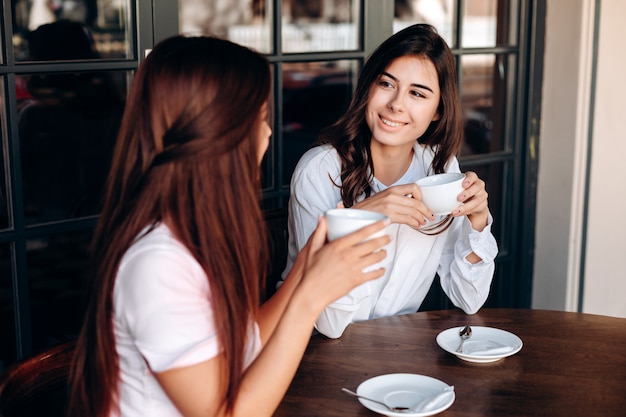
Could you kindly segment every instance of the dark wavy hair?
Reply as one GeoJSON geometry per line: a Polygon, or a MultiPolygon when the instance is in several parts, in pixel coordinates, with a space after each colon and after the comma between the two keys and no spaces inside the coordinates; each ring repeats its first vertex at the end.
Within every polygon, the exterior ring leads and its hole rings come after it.
{"type": "Polygon", "coordinates": [[[374,170],[370,152],[371,132],[365,120],[365,113],[371,89],[388,66],[397,58],[408,56],[428,59],[434,64],[438,76],[441,98],[438,109],[439,119],[432,122],[423,135],[416,139],[419,143],[431,147],[435,153],[430,169],[434,173],[443,172],[451,157],[458,153],[463,139],[463,123],[458,94],[455,59],[446,43],[437,32],[435,28],[427,24],[415,24],[400,31],[387,39],[371,54],[360,73],[356,89],[346,113],[333,124],[322,131],[315,144],[331,144],[337,151],[341,160],[341,194],[344,207],[351,207],[360,195],[371,196],[371,182],[374,170]]]}
{"type": "Polygon", "coordinates": [[[232,408],[240,385],[250,318],[258,314],[263,269],[267,258],[265,247],[265,231],[260,205],[260,171],[258,161],[258,131],[262,106],[269,98],[271,83],[269,64],[263,56],[231,42],[211,37],[190,37],[176,36],[160,42],[141,64],[132,83],[107,185],[105,204],[93,239],[93,249],[96,268],[91,296],[71,372],[69,416],[103,417],[118,408],[119,359],[116,353],[113,320],[113,290],[120,260],[141,231],[166,219],[177,239],[184,244],[205,271],[210,286],[218,336],[227,365],[223,371],[227,409],[232,408]]]}

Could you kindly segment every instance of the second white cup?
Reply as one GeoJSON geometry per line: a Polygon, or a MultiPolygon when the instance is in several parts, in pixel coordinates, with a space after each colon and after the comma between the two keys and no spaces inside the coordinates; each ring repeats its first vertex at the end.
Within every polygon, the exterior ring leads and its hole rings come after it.
{"type": "MultiPolygon", "coordinates": [[[[387,219],[386,215],[372,211],[349,208],[339,208],[335,209],[331,209],[325,212],[325,216],[327,221],[327,237],[330,242],[360,229],[375,222],[387,219]]],[[[369,239],[382,236],[386,233],[385,228],[369,237],[369,239]]]]}
{"type": "Polygon", "coordinates": [[[436,215],[445,215],[449,214],[456,208],[462,204],[457,198],[459,194],[463,191],[462,183],[465,177],[464,173],[443,173],[429,176],[420,179],[415,183],[421,188],[422,200],[427,207],[436,215]]]}

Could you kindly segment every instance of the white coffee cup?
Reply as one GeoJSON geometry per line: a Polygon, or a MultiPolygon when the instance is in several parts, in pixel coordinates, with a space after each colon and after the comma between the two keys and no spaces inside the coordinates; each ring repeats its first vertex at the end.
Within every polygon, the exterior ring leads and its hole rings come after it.
{"type": "MultiPolygon", "coordinates": [[[[327,221],[327,235],[329,242],[339,238],[356,231],[375,222],[387,219],[386,215],[372,211],[349,208],[338,208],[336,209],[331,209],[325,212],[325,217],[327,221]]],[[[382,236],[386,233],[384,229],[369,236],[369,239],[382,236]]]]}
{"type": "Polygon", "coordinates": [[[461,173],[442,173],[429,176],[419,179],[416,183],[420,188],[422,196],[422,200],[427,207],[436,215],[445,215],[449,214],[456,208],[462,204],[457,198],[460,193],[464,190],[462,183],[465,178],[465,174],[461,173]]]}

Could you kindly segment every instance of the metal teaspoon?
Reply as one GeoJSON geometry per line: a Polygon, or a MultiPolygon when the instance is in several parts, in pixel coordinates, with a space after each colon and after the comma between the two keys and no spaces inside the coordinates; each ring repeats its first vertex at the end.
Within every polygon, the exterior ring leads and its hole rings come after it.
{"type": "Polygon", "coordinates": [[[458,353],[462,353],[462,349],[464,344],[466,340],[470,338],[472,333],[471,326],[467,325],[460,330],[459,335],[461,339],[461,342],[459,346],[456,351],[458,353]]]}
{"type": "Polygon", "coordinates": [[[371,401],[384,406],[385,407],[390,411],[399,412],[405,412],[409,410],[409,407],[392,407],[381,401],[375,400],[358,394],[346,388],[342,388],[342,391],[356,397],[371,401]]]}

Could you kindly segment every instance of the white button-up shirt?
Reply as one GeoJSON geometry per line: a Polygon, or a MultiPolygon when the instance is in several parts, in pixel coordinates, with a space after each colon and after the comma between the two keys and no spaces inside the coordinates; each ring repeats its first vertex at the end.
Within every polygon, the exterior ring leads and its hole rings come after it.
{"type": "MultiPolygon", "coordinates": [[[[427,294],[436,274],[440,277],[442,288],[453,304],[469,314],[475,313],[487,299],[494,270],[494,260],[498,252],[497,242],[491,232],[492,218],[490,214],[488,224],[481,233],[473,229],[467,217],[456,218],[445,232],[432,236],[423,234],[404,224],[390,224],[387,229],[393,240],[385,248],[388,257],[380,263],[386,270],[384,276],[361,285],[326,308],[316,322],[316,329],[328,337],[339,338],[349,323],[376,318],[416,312],[427,294]],[[473,265],[465,259],[472,251],[483,260],[473,265]]],[[[335,149],[328,144],[307,151],[296,166],[291,182],[291,194],[289,206],[289,254],[283,279],[291,268],[298,253],[305,244],[317,225],[319,216],[341,202],[340,189],[334,184],[341,184],[340,173],[340,161],[335,149]]],[[[394,185],[408,184],[426,176],[434,155],[431,150],[416,143],[412,162],[408,170],[394,185]]],[[[458,161],[454,158],[448,165],[448,172],[460,172],[458,161]]],[[[372,187],[374,193],[382,191],[388,187],[374,179],[372,187]]]]}

